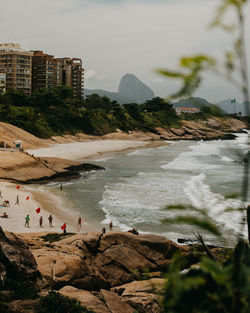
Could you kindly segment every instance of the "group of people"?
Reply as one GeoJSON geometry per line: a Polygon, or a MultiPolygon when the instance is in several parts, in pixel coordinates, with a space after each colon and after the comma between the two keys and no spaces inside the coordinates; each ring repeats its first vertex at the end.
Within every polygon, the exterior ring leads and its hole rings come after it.
{"type": "MultiPolygon", "coordinates": [[[[138,235],[139,235],[139,234],[138,230],[134,227],[132,229],[128,230],[128,232],[138,235]]],[[[114,230],[113,229],[113,223],[114,222],[110,221],[109,226],[110,231],[114,230]]],[[[103,226],[101,231],[103,235],[104,234],[106,233],[106,228],[107,227],[103,226]]]]}
{"type": "MultiPolygon", "coordinates": [[[[30,217],[28,213],[25,218],[25,224],[24,226],[28,228],[30,227],[30,217]]],[[[53,218],[51,214],[50,214],[48,218],[50,228],[51,227],[53,227],[52,222],[53,222],[53,218]]],[[[41,216],[40,215],[39,222],[40,227],[43,227],[43,217],[41,216]]]]}

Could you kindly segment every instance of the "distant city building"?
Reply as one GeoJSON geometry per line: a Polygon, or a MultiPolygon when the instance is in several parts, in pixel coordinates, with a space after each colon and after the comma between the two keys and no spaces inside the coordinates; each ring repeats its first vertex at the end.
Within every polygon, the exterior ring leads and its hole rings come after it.
{"type": "Polygon", "coordinates": [[[31,93],[32,68],[32,60],[33,52],[26,51],[22,50],[20,44],[14,43],[5,43],[0,45],[0,72],[5,73],[6,75],[6,90],[13,89],[22,91],[27,94],[31,93]]]}
{"type": "Polygon", "coordinates": [[[64,85],[68,86],[72,88],[74,93],[74,97],[79,98],[83,97],[84,85],[84,70],[82,67],[82,60],[79,58],[70,58],[66,57],[64,58],[59,58],[55,59],[59,62],[60,62],[62,73],[62,85],[64,85]]]}
{"type": "Polygon", "coordinates": [[[40,88],[52,88],[58,85],[62,85],[62,70],[59,62],[55,60],[53,55],[46,54],[41,51],[33,51],[32,68],[32,91],[33,91],[40,88]]]}
{"type": "Polygon", "coordinates": [[[0,94],[3,93],[7,92],[6,91],[6,73],[0,72],[0,94]]]}
{"type": "Polygon", "coordinates": [[[184,113],[191,113],[191,114],[195,113],[199,113],[200,111],[200,109],[199,108],[183,107],[176,107],[175,110],[178,115],[184,113]]]}

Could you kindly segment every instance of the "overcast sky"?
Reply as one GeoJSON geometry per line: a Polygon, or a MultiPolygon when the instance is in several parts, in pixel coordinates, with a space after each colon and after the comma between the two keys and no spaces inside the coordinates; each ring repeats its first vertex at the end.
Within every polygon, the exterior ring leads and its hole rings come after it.
{"type": "MultiPolygon", "coordinates": [[[[208,30],[208,26],[218,5],[221,0],[1,0],[0,5],[0,42],[18,42],[25,50],[42,50],[57,57],[79,57],[83,60],[85,72],[85,87],[92,89],[97,88],[116,91],[122,76],[127,73],[132,73],[153,89],[156,95],[165,97],[174,92],[177,86],[176,82],[165,78],[154,72],[158,68],[177,69],[179,57],[199,53],[205,53],[221,58],[225,50],[230,50],[232,41],[229,35],[219,30],[208,30]]],[[[227,98],[235,97],[240,100],[240,94],[237,90],[220,79],[208,74],[201,87],[195,94],[214,102],[227,98]]],[[[250,24],[248,15],[247,24],[247,46],[250,66],[250,24]]],[[[250,6],[247,10],[250,14],[250,6]]]]}

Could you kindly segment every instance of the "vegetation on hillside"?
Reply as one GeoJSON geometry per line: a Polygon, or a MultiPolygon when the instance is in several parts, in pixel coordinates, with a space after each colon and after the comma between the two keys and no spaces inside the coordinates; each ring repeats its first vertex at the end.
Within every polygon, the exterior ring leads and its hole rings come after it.
{"type": "MultiPolygon", "coordinates": [[[[142,104],[130,103],[121,106],[116,101],[112,101],[106,97],[101,97],[95,94],[87,96],[86,99],[73,99],[73,90],[65,86],[58,86],[52,89],[38,89],[33,94],[28,96],[17,90],[9,90],[4,95],[0,95],[0,121],[10,123],[42,138],[69,133],[84,132],[88,134],[100,135],[112,132],[118,129],[127,132],[133,130],[150,131],[154,132],[155,127],[180,127],[180,119],[177,115],[171,104],[162,98],[157,97],[142,104]]],[[[220,109],[211,107],[206,107],[203,111],[194,118],[199,119],[204,119],[208,116],[213,115],[221,115],[220,109]]]]}

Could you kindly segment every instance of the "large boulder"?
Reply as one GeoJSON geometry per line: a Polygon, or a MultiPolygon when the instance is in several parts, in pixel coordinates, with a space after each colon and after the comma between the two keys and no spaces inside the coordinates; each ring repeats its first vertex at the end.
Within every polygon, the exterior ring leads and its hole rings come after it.
{"type": "Polygon", "coordinates": [[[110,313],[110,311],[104,303],[96,296],[92,293],[88,291],[75,288],[71,286],[66,286],[59,290],[59,293],[70,298],[74,298],[78,300],[81,304],[83,306],[94,311],[96,313],[110,313]]]}
{"type": "Polygon", "coordinates": [[[145,312],[158,313],[162,312],[160,305],[161,298],[160,295],[162,293],[163,287],[166,281],[165,279],[161,278],[155,278],[147,280],[139,281],[135,281],[116,287],[112,288],[111,290],[118,294],[123,301],[131,306],[136,310],[140,312],[145,312]]]}
{"type": "Polygon", "coordinates": [[[7,276],[15,279],[34,280],[37,278],[37,264],[34,257],[30,251],[28,247],[24,241],[13,233],[8,232],[4,232],[0,226],[0,272],[7,273],[7,276]]]}

